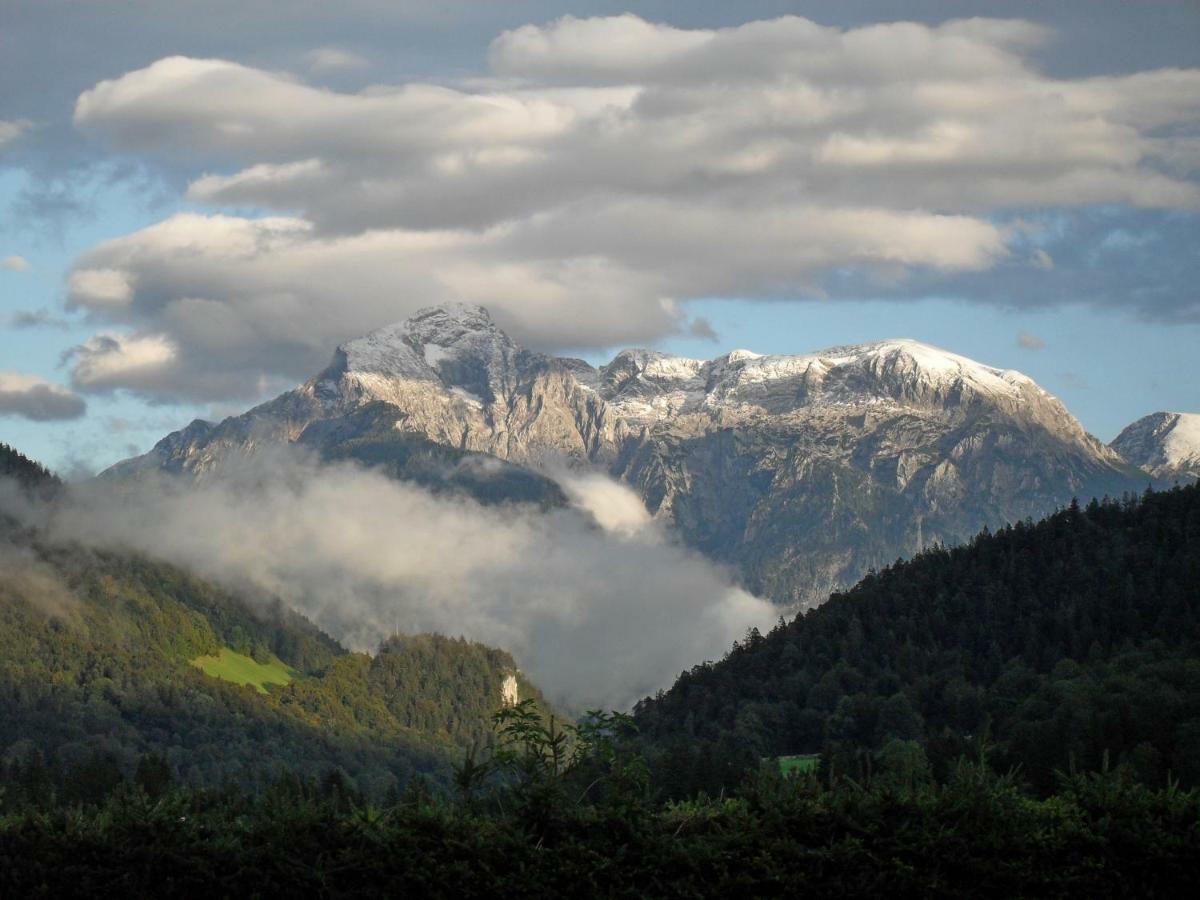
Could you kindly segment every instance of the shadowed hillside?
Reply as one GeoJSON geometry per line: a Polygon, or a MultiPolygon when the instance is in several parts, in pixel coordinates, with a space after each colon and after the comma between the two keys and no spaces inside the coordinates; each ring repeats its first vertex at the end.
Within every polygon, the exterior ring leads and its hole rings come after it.
{"type": "Polygon", "coordinates": [[[1055,771],[1123,763],[1147,783],[1162,784],[1169,774],[1190,785],[1200,781],[1200,490],[1195,486],[1135,498],[1069,507],[1038,523],[1018,523],[953,550],[933,549],[864,579],[855,588],[763,636],[752,632],[721,661],[684,672],[671,690],[637,706],[637,722],[672,762],[663,769],[683,791],[698,785],[711,788],[761,756],[823,752],[827,770],[863,775],[876,755],[897,742],[919,742],[935,769],[986,746],[995,765],[1020,767],[1021,777],[1042,791],[1055,785],[1055,771]]]}
{"type": "MultiPolygon", "coordinates": [[[[453,759],[488,736],[490,715],[500,706],[504,681],[516,675],[522,697],[541,697],[517,672],[508,653],[463,640],[424,635],[392,639],[375,656],[348,652],[306,620],[269,598],[238,596],[175,567],[136,554],[101,551],[49,540],[35,530],[17,526],[0,503],[0,722],[0,773],[33,792],[54,789],[98,796],[118,775],[130,776],[147,755],[165,760],[173,779],[195,785],[235,784],[258,790],[285,770],[316,775],[338,770],[369,794],[401,787],[419,772],[444,780],[453,759]]],[[[27,488],[59,484],[45,469],[5,447],[0,461],[27,488]]]]}

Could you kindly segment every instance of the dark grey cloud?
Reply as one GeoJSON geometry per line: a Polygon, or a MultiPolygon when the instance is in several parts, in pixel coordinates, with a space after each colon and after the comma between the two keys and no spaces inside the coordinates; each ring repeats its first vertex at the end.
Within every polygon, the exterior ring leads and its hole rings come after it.
{"type": "Polygon", "coordinates": [[[49,382],[39,377],[10,372],[0,372],[0,416],[16,416],[39,422],[68,420],[82,417],[86,412],[86,404],[83,399],[61,386],[49,382]]]}
{"type": "Polygon", "coordinates": [[[1200,323],[1200,236],[1200,213],[1186,210],[1137,210],[1113,205],[1080,209],[1034,210],[1017,211],[1014,220],[1017,237],[1010,245],[1012,252],[985,273],[912,273],[908,279],[889,285],[872,284],[851,272],[823,284],[830,295],[911,298],[938,296],[982,301],[1015,310],[1080,305],[1126,313],[1145,320],[1168,323],[1200,323]],[[1052,265],[1043,264],[1042,255],[1052,260],[1052,265]]]}
{"type": "Polygon", "coordinates": [[[688,336],[714,342],[719,341],[719,336],[709,320],[706,317],[698,316],[692,319],[688,324],[686,332],[688,336]]]}

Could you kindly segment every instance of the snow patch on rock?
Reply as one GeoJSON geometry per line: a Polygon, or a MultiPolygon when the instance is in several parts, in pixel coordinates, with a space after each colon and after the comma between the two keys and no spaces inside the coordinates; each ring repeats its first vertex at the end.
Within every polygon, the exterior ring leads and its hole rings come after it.
{"type": "Polygon", "coordinates": [[[440,361],[448,358],[452,358],[454,354],[445,348],[431,343],[423,345],[423,356],[426,364],[435,369],[440,361]]]}

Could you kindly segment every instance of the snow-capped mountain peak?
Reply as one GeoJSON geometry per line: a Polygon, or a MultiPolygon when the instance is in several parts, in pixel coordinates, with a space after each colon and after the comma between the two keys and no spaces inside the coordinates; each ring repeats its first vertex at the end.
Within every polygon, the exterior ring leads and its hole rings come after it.
{"type": "Polygon", "coordinates": [[[380,328],[362,337],[344,343],[337,349],[343,371],[388,375],[403,378],[432,379],[443,362],[464,356],[487,357],[515,349],[515,345],[494,323],[486,309],[474,305],[454,303],[419,310],[407,320],[380,328]]]}
{"type": "MultiPolygon", "coordinates": [[[[800,355],[766,354],[739,348],[707,362],[647,349],[624,350],[594,375],[572,370],[581,387],[598,391],[617,417],[644,424],[690,413],[781,414],[809,407],[874,405],[945,408],[984,403],[1015,406],[1051,404],[1046,420],[1069,415],[1028,377],[1016,371],[996,368],[907,337],[838,347],[800,355]]],[[[424,308],[405,321],[387,326],[340,346],[332,367],[318,379],[318,393],[327,394],[346,377],[355,383],[364,397],[393,400],[399,382],[438,382],[444,390],[486,403],[494,399],[513,378],[522,351],[493,321],[486,309],[465,303],[424,308]]]]}
{"type": "Polygon", "coordinates": [[[493,321],[485,308],[472,304],[449,303],[419,310],[406,320],[383,327],[339,346],[331,366],[316,379],[315,392],[324,397],[342,396],[346,381],[352,382],[362,397],[394,402],[400,385],[409,382],[437,382],[449,393],[475,403],[490,401],[521,350],[493,321]]]}
{"type": "Polygon", "coordinates": [[[832,348],[816,354],[822,361],[836,367],[847,366],[863,368],[881,377],[919,379],[928,384],[950,388],[963,383],[982,393],[1015,396],[1022,386],[1032,384],[1032,380],[1020,372],[992,367],[932,345],[909,338],[898,338],[869,343],[832,348]]]}
{"type": "Polygon", "coordinates": [[[760,359],[763,355],[747,349],[735,349],[726,355],[726,359],[732,362],[751,359],[760,359]]]}
{"type": "Polygon", "coordinates": [[[1158,477],[1168,479],[1200,479],[1200,413],[1156,412],[1139,419],[1122,430],[1110,445],[1127,460],[1158,477]]]}
{"type": "Polygon", "coordinates": [[[760,408],[767,413],[778,413],[809,406],[875,404],[941,406],[989,402],[1012,406],[1028,400],[1054,402],[1031,379],[1019,372],[992,367],[919,341],[905,338],[842,346],[802,355],[766,355],[739,349],[707,362],[645,350],[624,351],[603,369],[605,397],[625,415],[644,420],[670,414],[705,409],[760,408]]]}

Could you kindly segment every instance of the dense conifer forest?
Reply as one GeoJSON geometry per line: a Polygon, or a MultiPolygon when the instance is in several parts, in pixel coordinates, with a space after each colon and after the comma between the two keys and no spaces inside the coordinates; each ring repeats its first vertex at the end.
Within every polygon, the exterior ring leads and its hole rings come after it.
{"type": "Polygon", "coordinates": [[[1067,508],[1038,523],[1019,522],[954,549],[935,548],[866,578],[853,589],[765,635],[752,632],[721,661],[685,671],[669,691],[639,705],[636,720],[663,759],[673,793],[719,789],[760,756],[821,752],[826,772],[864,778],[880,754],[911,754],[941,777],[960,757],[986,747],[993,766],[1016,770],[1022,783],[1041,795],[1056,789],[1056,772],[1121,764],[1145,784],[1161,786],[1170,778],[1188,787],[1200,784],[1200,486],[1067,508]]]}
{"type": "Polygon", "coordinates": [[[0,442],[0,483],[7,481],[15,484],[25,491],[35,490],[43,493],[52,492],[60,487],[62,483],[60,479],[44,466],[26,456],[7,444],[0,442]]]}

